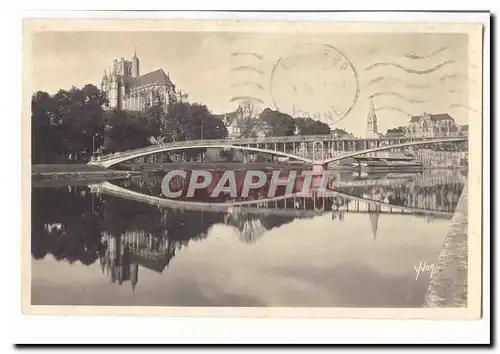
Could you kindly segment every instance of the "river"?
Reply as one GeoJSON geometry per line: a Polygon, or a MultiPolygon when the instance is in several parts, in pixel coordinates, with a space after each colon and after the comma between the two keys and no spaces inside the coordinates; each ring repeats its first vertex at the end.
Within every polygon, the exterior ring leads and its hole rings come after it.
{"type": "MultiPolygon", "coordinates": [[[[132,198],[123,193],[114,195],[94,186],[60,184],[49,187],[32,187],[31,249],[32,259],[32,305],[198,306],[375,307],[422,307],[432,270],[415,271],[424,263],[429,266],[436,263],[454,211],[467,177],[467,172],[452,170],[428,170],[420,172],[355,175],[351,172],[337,175],[333,190],[339,193],[337,197],[292,198],[260,205],[248,205],[245,209],[229,208],[223,211],[208,207],[187,208],[157,202],[152,198],[132,198]],[[428,211],[423,215],[411,211],[428,211]]],[[[161,176],[145,176],[137,178],[111,181],[108,186],[156,198],[161,194],[161,176]]],[[[188,205],[194,200],[183,200],[188,205]]]]}

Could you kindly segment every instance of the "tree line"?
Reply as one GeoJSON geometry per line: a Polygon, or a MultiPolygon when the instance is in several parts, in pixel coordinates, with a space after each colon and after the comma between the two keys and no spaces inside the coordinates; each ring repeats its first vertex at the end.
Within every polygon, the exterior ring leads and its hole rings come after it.
{"type": "MultiPolygon", "coordinates": [[[[223,139],[228,137],[228,130],[222,117],[212,113],[206,105],[196,103],[180,102],[170,104],[166,110],[161,106],[150,106],[141,111],[133,111],[114,109],[108,109],[109,103],[105,93],[92,84],[88,84],[80,88],[73,87],[69,90],[60,90],[53,95],[39,90],[32,95],[31,109],[32,137],[32,164],[68,163],[83,163],[89,161],[93,153],[103,154],[143,147],[161,140],[165,142],[202,139],[223,139]]],[[[259,115],[249,114],[240,117],[241,137],[264,136],[275,136],[331,134],[329,125],[307,117],[295,119],[286,114],[266,108],[259,115]]]]}

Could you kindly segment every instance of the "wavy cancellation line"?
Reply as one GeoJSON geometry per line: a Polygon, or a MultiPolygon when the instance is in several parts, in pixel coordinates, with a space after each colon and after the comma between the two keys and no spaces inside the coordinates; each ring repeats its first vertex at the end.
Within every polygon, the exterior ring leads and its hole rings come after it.
{"type": "Polygon", "coordinates": [[[415,53],[411,52],[407,53],[404,54],[405,57],[411,59],[425,59],[433,57],[451,48],[450,46],[442,46],[435,51],[428,54],[423,55],[419,55],[415,53]]]}
{"type": "Polygon", "coordinates": [[[252,101],[257,102],[261,104],[264,104],[263,100],[259,98],[252,96],[235,96],[230,99],[230,102],[241,101],[252,101]]]}
{"type": "Polygon", "coordinates": [[[449,74],[441,77],[435,80],[431,83],[423,84],[417,84],[409,83],[405,80],[386,75],[384,76],[379,76],[371,80],[366,85],[369,86],[379,82],[392,81],[403,85],[409,88],[416,89],[425,89],[434,88],[438,85],[444,84],[448,82],[453,79],[457,79],[461,77],[466,78],[466,76],[457,74],[449,74]]]}
{"type": "MultiPolygon", "coordinates": [[[[393,106],[383,106],[376,108],[375,111],[393,111],[398,112],[405,115],[405,116],[412,117],[412,114],[411,114],[399,107],[393,106]]],[[[461,108],[472,111],[473,112],[478,113],[478,110],[475,109],[469,106],[464,105],[460,104],[452,104],[451,103],[450,108],[461,108]]]]}
{"type": "Polygon", "coordinates": [[[451,103],[450,108],[461,108],[469,110],[476,113],[479,113],[479,111],[469,106],[461,104],[452,104],[451,103]]]}
{"type": "Polygon", "coordinates": [[[252,71],[257,73],[261,75],[263,75],[263,71],[260,70],[252,66],[238,66],[233,68],[230,70],[234,72],[237,71],[252,71]]]}
{"type": "Polygon", "coordinates": [[[230,55],[232,56],[251,56],[256,58],[260,60],[264,59],[263,58],[262,56],[255,53],[249,52],[235,52],[230,55]]]}
{"type": "Polygon", "coordinates": [[[232,83],[231,85],[232,87],[249,86],[253,86],[259,88],[260,90],[264,90],[264,87],[261,85],[257,83],[248,81],[244,81],[246,82],[240,82],[232,83]]]}
{"type": "Polygon", "coordinates": [[[420,100],[407,97],[397,92],[389,91],[386,91],[382,92],[376,92],[368,97],[372,98],[380,96],[396,96],[411,103],[419,103],[417,104],[425,103],[429,102],[435,99],[437,99],[440,97],[435,97],[431,99],[420,100]]]}
{"type": "Polygon", "coordinates": [[[448,60],[440,63],[433,67],[425,69],[416,69],[408,68],[400,64],[392,62],[378,62],[370,65],[364,70],[369,71],[378,67],[385,67],[390,66],[398,68],[404,71],[409,74],[416,74],[420,75],[427,74],[434,72],[448,65],[456,63],[452,60],[448,60]]]}
{"type": "Polygon", "coordinates": [[[413,116],[409,113],[398,107],[392,106],[383,106],[375,109],[375,111],[384,111],[382,110],[396,111],[401,113],[409,117],[413,116]]]}

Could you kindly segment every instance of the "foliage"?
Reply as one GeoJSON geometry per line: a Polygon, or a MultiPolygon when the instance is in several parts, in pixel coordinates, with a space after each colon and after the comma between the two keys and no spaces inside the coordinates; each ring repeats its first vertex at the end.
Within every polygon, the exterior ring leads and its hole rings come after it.
{"type": "Polygon", "coordinates": [[[205,105],[180,102],[170,105],[166,113],[160,105],[151,106],[144,111],[103,110],[109,103],[105,94],[94,86],[89,84],[80,89],[75,87],[68,90],[60,90],[53,95],[40,91],[33,94],[32,99],[32,163],[37,164],[80,162],[88,162],[93,152],[109,153],[142,147],[161,140],[168,141],[199,139],[219,139],[227,137],[227,130],[222,121],[211,113],[205,105]]]}
{"type": "Polygon", "coordinates": [[[308,117],[304,118],[293,118],[287,114],[267,108],[265,109],[257,116],[256,111],[250,104],[245,104],[237,109],[243,113],[240,121],[241,137],[246,138],[258,137],[281,136],[302,135],[326,135],[330,134],[330,127],[325,123],[308,117]]]}
{"type": "Polygon", "coordinates": [[[211,113],[205,105],[196,104],[192,104],[184,102],[178,102],[169,106],[164,119],[164,133],[168,141],[207,139],[222,139],[227,137],[227,129],[221,120],[211,113]]]}
{"type": "Polygon", "coordinates": [[[297,126],[299,135],[326,135],[330,134],[330,129],[329,125],[323,122],[314,120],[309,117],[305,118],[295,118],[295,125],[297,126]]]}
{"type": "Polygon", "coordinates": [[[266,108],[259,116],[259,120],[263,121],[269,128],[272,136],[289,136],[294,135],[294,126],[295,128],[294,119],[290,115],[282,113],[278,111],[272,110],[270,108],[266,108]]]}
{"type": "Polygon", "coordinates": [[[53,163],[57,157],[65,152],[64,142],[58,125],[53,124],[54,118],[54,103],[49,95],[44,92],[36,92],[32,97],[31,107],[32,107],[31,123],[32,135],[32,152],[31,154],[33,163],[53,163]]]}
{"type": "Polygon", "coordinates": [[[32,159],[33,163],[53,163],[62,157],[67,158],[70,154],[72,159],[77,159],[82,156],[87,157],[93,148],[101,145],[104,137],[104,129],[103,118],[104,112],[102,107],[108,103],[105,95],[94,86],[89,84],[80,89],[74,87],[68,91],[62,89],[52,96],[45,92],[36,92],[32,97],[32,159]]]}
{"type": "Polygon", "coordinates": [[[105,113],[105,120],[106,128],[105,139],[103,149],[106,152],[114,152],[143,147],[149,144],[149,138],[158,135],[162,124],[161,119],[162,112],[158,108],[153,106],[143,112],[116,110],[109,111],[105,113]]]}
{"type": "Polygon", "coordinates": [[[391,134],[393,135],[398,134],[402,135],[405,134],[407,128],[403,126],[400,126],[396,128],[391,128],[387,130],[386,134],[391,134]]]}

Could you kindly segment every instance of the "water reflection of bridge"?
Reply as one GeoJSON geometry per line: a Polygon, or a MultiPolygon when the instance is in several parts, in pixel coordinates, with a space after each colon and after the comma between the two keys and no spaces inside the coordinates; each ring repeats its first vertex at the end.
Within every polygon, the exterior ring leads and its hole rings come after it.
{"type": "Polygon", "coordinates": [[[256,200],[234,201],[223,203],[197,202],[175,200],[147,195],[123,188],[107,181],[98,185],[89,186],[92,192],[123,198],[161,207],[175,209],[180,211],[187,210],[227,213],[234,213],[268,215],[276,215],[302,217],[309,217],[333,210],[341,205],[346,207],[345,211],[349,213],[349,201],[355,201],[355,207],[351,211],[371,213],[373,207],[380,208],[379,212],[390,214],[396,213],[418,215],[433,215],[437,217],[450,217],[454,214],[450,211],[432,210],[410,206],[391,204],[385,201],[369,199],[336,191],[329,191],[327,196],[313,192],[312,196],[294,195],[287,195],[279,197],[256,200]]]}

